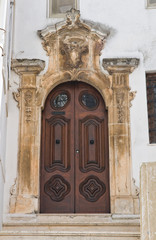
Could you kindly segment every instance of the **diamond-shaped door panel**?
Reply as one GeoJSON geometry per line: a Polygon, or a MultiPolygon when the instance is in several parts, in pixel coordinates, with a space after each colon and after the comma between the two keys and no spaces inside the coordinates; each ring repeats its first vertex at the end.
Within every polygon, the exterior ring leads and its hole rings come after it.
{"type": "Polygon", "coordinates": [[[83,195],[87,201],[91,202],[95,202],[106,192],[106,188],[105,184],[101,181],[100,180],[98,177],[94,176],[90,176],[88,177],[81,183],[79,187],[79,192],[80,190],[81,195],[83,195]]]}
{"type": "Polygon", "coordinates": [[[58,175],[55,175],[49,179],[46,183],[44,188],[45,192],[51,199],[51,200],[56,201],[58,202],[63,200],[65,197],[70,191],[70,185],[62,176],[58,175]]]}

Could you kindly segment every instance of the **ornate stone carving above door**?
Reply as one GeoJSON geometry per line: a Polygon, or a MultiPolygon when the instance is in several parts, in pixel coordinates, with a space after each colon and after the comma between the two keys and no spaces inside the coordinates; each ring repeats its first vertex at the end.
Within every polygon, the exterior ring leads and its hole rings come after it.
{"type": "Polygon", "coordinates": [[[101,69],[99,57],[107,36],[107,32],[101,32],[97,31],[81,20],[79,11],[72,9],[67,15],[66,21],[47,28],[38,32],[42,40],[43,47],[49,57],[49,63],[47,72],[42,76],[40,76],[40,81],[36,81],[36,77],[39,72],[44,69],[44,63],[40,60],[12,60],[12,68],[21,78],[19,89],[18,93],[14,93],[14,98],[18,103],[20,111],[19,140],[19,151],[17,185],[16,194],[11,194],[10,208],[10,212],[15,213],[26,213],[39,212],[39,173],[40,149],[41,110],[44,106],[45,100],[51,90],[57,85],[64,82],[76,80],[85,82],[96,88],[101,94],[108,109],[109,139],[109,150],[111,209],[111,213],[127,213],[129,214],[138,212],[138,196],[134,195],[132,190],[130,133],[129,111],[130,103],[134,96],[130,91],[129,84],[129,75],[139,63],[139,59],[105,59],[103,65],[110,75],[104,74],[101,69]]]}

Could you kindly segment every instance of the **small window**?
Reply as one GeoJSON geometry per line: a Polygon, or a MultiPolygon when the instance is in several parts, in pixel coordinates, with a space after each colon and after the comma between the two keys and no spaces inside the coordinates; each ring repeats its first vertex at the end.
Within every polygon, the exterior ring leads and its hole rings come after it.
{"type": "Polygon", "coordinates": [[[147,0],[147,8],[156,8],[156,0],[147,0]]]}
{"type": "Polygon", "coordinates": [[[147,92],[147,96],[148,114],[149,132],[149,142],[152,143],[156,143],[156,73],[152,73],[150,74],[146,74],[146,80],[147,92]]]}
{"type": "Polygon", "coordinates": [[[64,17],[67,11],[68,11],[72,8],[79,9],[78,2],[78,0],[49,0],[49,17],[64,17]]]}

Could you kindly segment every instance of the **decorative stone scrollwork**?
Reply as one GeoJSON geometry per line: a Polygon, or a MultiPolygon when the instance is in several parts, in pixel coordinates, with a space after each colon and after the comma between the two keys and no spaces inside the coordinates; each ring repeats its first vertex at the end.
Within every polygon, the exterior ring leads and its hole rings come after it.
{"type": "Polygon", "coordinates": [[[120,91],[119,90],[116,94],[117,109],[118,117],[118,123],[123,123],[125,118],[124,107],[124,94],[125,96],[124,92],[120,91]]]}
{"type": "Polygon", "coordinates": [[[32,106],[31,108],[32,102],[33,93],[29,90],[27,90],[24,95],[25,105],[25,110],[26,120],[27,122],[31,121],[32,111],[32,106]]]}
{"type": "Polygon", "coordinates": [[[129,107],[133,106],[132,105],[132,103],[131,103],[134,99],[137,93],[137,91],[133,91],[129,93],[129,107]]]}
{"type": "Polygon", "coordinates": [[[48,194],[51,199],[51,200],[56,201],[58,202],[63,200],[65,197],[70,191],[70,185],[62,176],[58,175],[55,175],[49,179],[45,185],[45,189],[44,189],[46,194],[48,194]]]}
{"type": "Polygon", "coordinates": [[[13,96],[14,100],[18,103],[17,105],[18,109],[20,107],[19,103],[21,94],[20,93],[20,89],[18,89],[17,92],[13,92],[13,96]]]}
{"type": "Polygon", "coordinates": [[[81,23],[80,22],[80,11],[73,8],[69,11],[67,11],[67,21],[66,19],[67,25],[73,25],[81,23]]]}

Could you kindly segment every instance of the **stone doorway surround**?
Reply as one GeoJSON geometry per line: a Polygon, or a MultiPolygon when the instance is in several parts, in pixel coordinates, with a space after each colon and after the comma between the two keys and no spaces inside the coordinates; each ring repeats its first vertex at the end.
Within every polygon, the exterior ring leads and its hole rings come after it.
{"type": "Polygon", "coordinates": [[[135,214],[139,213],[139,203],[138,192],[133,183],[132,178],[131,155],[130,128],[130,110],[131,102],[135,96],[135,92],[130,92],[129,81],[129,75],[139,65],[139,59],[134,58],[110,59],[103,59],[103,68],[108,71],[109,75],[107,75],[102,72],[99,59],[101,50],[103,49],[107,34],[97,31],[80,20],[80,15],[79,11],[73,9],[67,13],[67,20],[63,23],[56,24],[55,27],[49,27],[38,32],[43,41],[42,45],[49,57],[49,64],[47,72],[43,75],[36,78],[39,73],[44,69],[45,65],[44,61],[36,59],[29,60],[27,59],[16,59],[12,61],[12,68],[20,77],[20,86],[18,92],[12,94],[17,102],[20,112],[19,135],[18,175],[17,178],[16,188],[10,199],[10,213],[40,213],[39,201],[40,156],[41,115],[41,112],[44,107],[45,100],[51,90],[56,86],[61,83],[69,81],[83,81],[95,87],[101,94],[108,109],[109,141],[110,189],[111,209],[111,213],[131,214],[135,214]]]}

